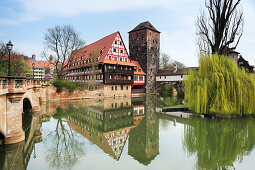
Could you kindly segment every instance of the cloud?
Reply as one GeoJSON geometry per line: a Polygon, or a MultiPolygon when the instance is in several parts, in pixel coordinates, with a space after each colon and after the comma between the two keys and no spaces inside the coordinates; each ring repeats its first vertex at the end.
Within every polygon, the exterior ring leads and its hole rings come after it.
{"type": "Polygon", "coordinates": [[[11,14],[12,18],[0,18],[0,23],[12,25],[17,25],[29,22],[38,20],[46,16],[57,16],[72,17],[80,15],[86,13],[94,13],[111,12],[132,10],[159,7],[168,8],[172,10],[177,9],[180,5],[182,8],[186,5],[191,4],[196,0],[177,0],[179,1],[173,0],[32,0],[34,1],[28,0],[16,0],[19,7],[21,8],[21,12],[17,13],[14,9],[8,8],[11,14]]]}

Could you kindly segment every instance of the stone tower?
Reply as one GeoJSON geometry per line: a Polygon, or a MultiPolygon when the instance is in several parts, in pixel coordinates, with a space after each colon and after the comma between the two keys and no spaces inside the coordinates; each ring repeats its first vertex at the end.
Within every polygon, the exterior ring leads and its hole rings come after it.
{"type": "Polygon", "coordinates": [[[150,22],[146,21],[146,22],[141,23],[132,30],[129,33],[129,48],[130,58],[133,60],[138,61],[146,75],[146,93],[155,93],[155,78],[159,68],[159,63],[160,37],[160,33],[150,22]]]}

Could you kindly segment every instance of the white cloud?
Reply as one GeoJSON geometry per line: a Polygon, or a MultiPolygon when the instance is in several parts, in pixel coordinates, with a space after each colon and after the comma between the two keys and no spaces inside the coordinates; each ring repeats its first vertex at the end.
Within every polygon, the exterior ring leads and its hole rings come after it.
{"type": "Polygon", "coordinates": [[[20,6],[23,11],[19,13],[15,12],[12,8],[7,9],[10,11],[12,18],[0,18],[0,23],[13,25],[17,25],[37,20],[46,16],[63,16],[67,17],[76,16],[87,13],[110,12],[128,10],[142,9],[146,8],[159,7],[168,8],[174,10],[181,6],[182,8],[186,6],[190,3],[194,3],[194,0],[177,0],[179,1],[173,0],[32,0],[34,1],[28,0],[16,0],[20,5],[20,6]]]}

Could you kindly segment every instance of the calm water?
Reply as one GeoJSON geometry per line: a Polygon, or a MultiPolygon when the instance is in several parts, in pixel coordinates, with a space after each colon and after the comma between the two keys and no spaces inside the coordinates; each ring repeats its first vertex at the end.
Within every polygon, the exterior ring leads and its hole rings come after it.
{"type": "Polygon", "coordinates": [[[161,114],[156,112],[163,103],[172,102],[172,100],[168,99],[161,100],[152,96],[144,98],[125,98],[107,99],[103,101],[75,101],[43,104],[41,113],[26,114],[24,118],[24,129],[26,129],[26,140],[18,144],[6,147],[0,147],[0,169],[24,169],[35,170],[58,169],[71,169],[106,170],[121,169],[136,170],[149,169],[153,170],[184,169],[255,169],[255,119],[251,118],[224,120],[216,120],[197,118],[199,117],[179,118],[161,114]]]}

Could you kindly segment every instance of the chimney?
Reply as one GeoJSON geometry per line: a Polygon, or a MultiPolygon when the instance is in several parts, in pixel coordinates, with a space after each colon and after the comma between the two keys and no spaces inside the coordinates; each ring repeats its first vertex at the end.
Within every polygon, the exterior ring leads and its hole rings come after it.
{"type": "Polygon", "coordinates": [[[34,53],[32,56],[32,60],[35,61],[36,59],[36,55],[34,53]]]}
{"type": "Polygon", "coordinates": [[[175,63],[173,73],[176,73],[177,71],[177,65],[175,63]]]}

